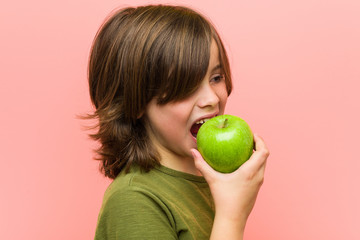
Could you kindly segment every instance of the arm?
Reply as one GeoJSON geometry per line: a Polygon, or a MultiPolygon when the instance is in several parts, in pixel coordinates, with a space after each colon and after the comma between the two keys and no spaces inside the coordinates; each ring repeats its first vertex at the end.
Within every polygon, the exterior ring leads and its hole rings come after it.
{"type": "Polygon", "coordinates": [[[177,239],[177,235],[173,228],[173,222],[169,218],[171,215],[166,206],[156,197],[147,191],[136,187],[127,187],[127,188],[114,192],[105,202],[99,215],[95,236],[94,240],[116,240],[130,240],[153,239],[177,239]]]}
{"type": "Polygon", "coordinates": [[[223,174],[215,171],[204,161],[200,153],[194,149],[192,151],[194,158],[195,164],[198,169],[203,175],[208,183],[214,200],[215,208],[215,217],[210,239],[213,240],[222,239],[233,240],[231,239],[242,240],[246,223],[249,215],[252,210],[256,200],[257,195],[263,182],[266,161],[269,155],[269,152],[263,140],[258,136],[254,134],[255,147],[255,151],[249,160],[233,173],[223,174]]]}

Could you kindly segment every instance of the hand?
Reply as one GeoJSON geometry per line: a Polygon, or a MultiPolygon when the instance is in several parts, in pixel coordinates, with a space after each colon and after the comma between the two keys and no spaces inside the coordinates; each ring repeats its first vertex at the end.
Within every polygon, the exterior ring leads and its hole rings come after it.
{"type": "Polygon", "coordinates": [[[211,168],[205,161],[197,150],[193,149],[191,150],[194,157],[195,166],[202,174],[208,183],[214,200],[215,208],[215,219],[219,219],[237,224],[240,227],[244,228],[248,217],[253,208],[259,191],[264,179],[264,173],[267,159],[269,155],[269,151],[261,138],[255,134],[254,136],[255,150],[250,159],[235,171],[227,174],[220,173],[211,168]]]}

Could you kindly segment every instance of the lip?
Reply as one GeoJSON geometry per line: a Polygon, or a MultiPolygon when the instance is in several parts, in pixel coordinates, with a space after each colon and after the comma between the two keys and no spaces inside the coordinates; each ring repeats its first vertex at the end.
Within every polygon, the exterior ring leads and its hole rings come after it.
{"type": "MultiPolygon", "coordinates": [[[[192,124],[191,126],[197,122],[197,121],[208,118],[212,118],[216,116],[218,116],[219,112],[215,112],[215,113],[205,115],[196,119],[192,124]]],[[[195,143],[197,143],[197,141],[195,137],[190,133],[190,137],[191,136],[195,143]]],[[[188,131],[190,132],[190,130],[188,131]]]]}
{"type": "Polygon", "coordinates": [[[216,112],[216,113],[205,115],[196,119],[192,124],[191,126],[197,122],[197,121],[208,118],[212,118],[218,115],[219,113],[220,112],[216,112]]]}

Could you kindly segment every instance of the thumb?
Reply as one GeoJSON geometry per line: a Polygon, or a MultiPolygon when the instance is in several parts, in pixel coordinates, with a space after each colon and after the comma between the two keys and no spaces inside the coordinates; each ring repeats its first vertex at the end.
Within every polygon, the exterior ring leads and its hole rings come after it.
{"type": "Polygon", "coordinates": [[[214,176],[212,175],[217,173],[216,172],[203,158],[199,151],[195,149],[191,149],[191,152],[193,156],[194,160],[195,166],[201,173],[205,178],[207,181],[211,179],[211,176],[214,176]]]}

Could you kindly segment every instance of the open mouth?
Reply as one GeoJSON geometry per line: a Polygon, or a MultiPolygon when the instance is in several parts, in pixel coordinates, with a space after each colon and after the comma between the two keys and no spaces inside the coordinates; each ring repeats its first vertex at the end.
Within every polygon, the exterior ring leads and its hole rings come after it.
{"type": "Polygon", "coordinates": [[[193,137],[196,138],[197,136],[197,134],[200,128],[204,123],[210,119],[212,118],[205,118],[203,119],[202,119],[194,123],[191,128],[190,131],[193,137]]]}
{"type": "Polygon", "coordinates": [[[190,130],[191,134],[192,134],[192,136],[196,138],[197,136],[197,134],[202,124],[198,124],[196,123],[194,124],[193,124],[190,130]]]}

